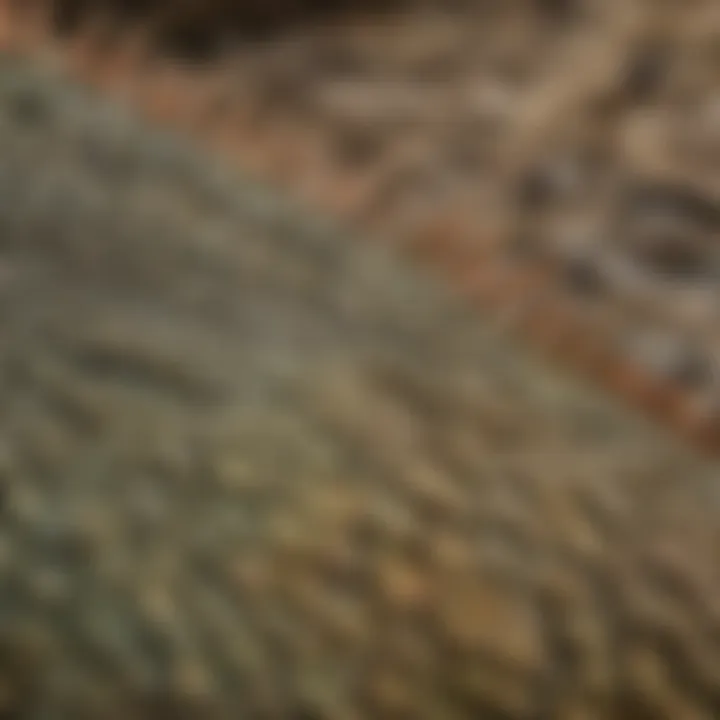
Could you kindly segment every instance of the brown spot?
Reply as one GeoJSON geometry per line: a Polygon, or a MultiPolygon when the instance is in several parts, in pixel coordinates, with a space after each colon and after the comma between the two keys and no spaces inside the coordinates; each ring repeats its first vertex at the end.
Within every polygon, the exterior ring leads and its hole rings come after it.
{"type": "Polygon", "coordinates": [[[538,618],[527,596],[516,588],[504,587],[498,582],[468,579],[448,585],[441,593],[439,608],[441,625],[452,643],[460,650],[482,652],[520,669],[534,669],[540,667],[544,660],[544,651],[538,618]]]}

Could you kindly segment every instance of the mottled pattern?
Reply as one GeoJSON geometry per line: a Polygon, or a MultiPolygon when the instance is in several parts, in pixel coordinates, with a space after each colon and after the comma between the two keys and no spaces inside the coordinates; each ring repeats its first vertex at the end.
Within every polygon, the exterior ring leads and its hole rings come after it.
{"type": "Polygon", "coordinates": [[[445,292],[380,248],[350,241],[346,232],[196,155],[177,139],[151,131],[59,80],[4,57],[0,65],[0,449],[0,717],[33,718],[199,717],[308,720],[516,720],[707,719],[720,716],[720,503],[717,465],[704,464],[668,437],[534,360],[445,292]]]}

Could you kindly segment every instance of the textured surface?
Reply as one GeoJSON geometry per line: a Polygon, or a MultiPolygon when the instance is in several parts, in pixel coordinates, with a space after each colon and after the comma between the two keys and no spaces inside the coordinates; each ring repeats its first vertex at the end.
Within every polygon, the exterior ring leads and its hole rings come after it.
{"type": "Polygon", "coordinates": [[[429,281],[379,249],[344,240],[343,232],[216,166],[60,81],[4,57],[0,67],[0,411],[3,504],[0,526],[0,699],[9,718],[184,717],[335,719],[713,718],[720,714],[720,507],[718,471],[647,425],[535,362],[429,281]]]}
{"type": "Polygon", "coordinates": [[[402,12],[373,15],[369,4],[350,0],[324,5],[357,10],[329,27],[312,11],[321,9],[318,0],[275,0],[261,5],[277,22],[274,35],[254,36],[252,15],[258,1],[155,0],[136,4],[125,0],[0,0],[0,42],[61,62],[67,72],[167,125],[190,133],[208,149],[314,203],[319,213],[338,212],[370,236],[376,231],[444,274],[447,280],[570,366],[720,456],[720,338],[719,329],[720,129],[718,117],[720,2],[705,0],[411,0],[402,12]],[[181,42],[174,53],[156,37],[154,21],[128,25],[102,17],[108,7],[168,11],[160,26],[180,28],[189,22],[220,53],[207,63],[187,62],[197,55],[181,42]],[[81,23],[62,26],[56,15],[74,4],[81,23]],[[305,24],[294,25],[294,10],[305,11],[305,24]]]}

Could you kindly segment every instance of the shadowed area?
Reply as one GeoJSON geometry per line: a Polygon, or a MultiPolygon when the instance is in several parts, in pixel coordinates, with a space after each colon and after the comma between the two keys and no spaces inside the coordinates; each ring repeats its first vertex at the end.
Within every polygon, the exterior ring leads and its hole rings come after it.
{"type": "Polygon", "coordinates": [[[203,58],[224,47],[229,42],[240,40],[260,40],[291,30],[297,30],[317,22],[334,22],[397,10],[409,4],[407,0],[296,0],[180,0],[53,0],[53,17],[61,33],[76,31],[88,18],[99,15],[116,22],[153,27],[157,38],[166,48],[190,58],[203,58]]]}

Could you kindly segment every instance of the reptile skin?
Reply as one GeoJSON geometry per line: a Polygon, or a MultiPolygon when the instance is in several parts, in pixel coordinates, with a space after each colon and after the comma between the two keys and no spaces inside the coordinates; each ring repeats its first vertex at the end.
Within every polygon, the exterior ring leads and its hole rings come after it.
{"type": "Polygon", "coordinates": [[[51,74],[3,55],[0,74],[0,718],[206,718],[316,720],[612,720],[708,719],[720,717],[720,492],[718,468],[608,399],[554,372],[447,292],[379,246],[350,241],[343,229],[321,219],[51,74]]]}

